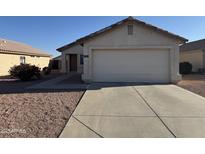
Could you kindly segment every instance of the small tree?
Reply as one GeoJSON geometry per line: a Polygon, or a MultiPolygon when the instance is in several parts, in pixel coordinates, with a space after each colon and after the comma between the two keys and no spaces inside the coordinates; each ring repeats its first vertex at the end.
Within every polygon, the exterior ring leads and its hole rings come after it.
{"type": "Polygon", "coordinates": [[[180,71],[180,74],[190,74],[192,71],[192,64],[188,62],[181,62],[180,65],[180,69],[179,67],[180,71]]]}
{"type": "Polygon", "coordinates": [[[21,65],[16,65],[10,68],[9,72],[11,76],[16,77],[14,78],[18,78],[23,81],[27,81],[33,79],[31,78],[35,77],[39,79],[41,77],[40,72],[40,68],[34,65],[26,64],[19,64],[21,65]]]}

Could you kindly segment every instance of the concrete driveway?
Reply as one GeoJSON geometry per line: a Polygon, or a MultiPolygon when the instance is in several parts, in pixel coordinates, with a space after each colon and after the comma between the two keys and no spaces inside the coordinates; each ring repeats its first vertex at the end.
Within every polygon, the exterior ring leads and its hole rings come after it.
{"type": "Polygon", "coordinates": [[[109,84],[97,83],[91,85],[84,95],[82,99],[67,124],[60,137],[134,137],[146,137],[150,138],[155,137],[170,137],[168,138],[177,137],[205,137],[205,98],[173,85],[150,85],[140,86],[125,84],[109,84]]]}

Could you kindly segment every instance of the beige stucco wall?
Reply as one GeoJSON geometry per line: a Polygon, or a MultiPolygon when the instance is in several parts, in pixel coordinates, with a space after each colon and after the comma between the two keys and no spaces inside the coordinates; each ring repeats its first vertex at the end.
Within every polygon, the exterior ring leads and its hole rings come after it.
{"type": "Polygon", "coordinates": [[[80,45],[76,45],[72,47],[68,49],[67,49],[61,53],[61,57],[62,65],[61,72],[63,73],[67,73],[67,71],[69,71],[69,54],[77,54],[77,72],[82,73],[83,71],[83,65],[80,64],[80,55],[83,55],[83,47],[80,45]],[[66,58],[67,60],[67,65],[68,65],[66,68],[66,58]],[[66,70],[67,68],[68,70],[66,70]]]}
{"type": "Polygon", "coordinates": [[[27,63],[38,66],[38,67],[42,68],[48,66],[50,58],[51,57],[33,57],[25,55],[20,55],[8,54],[4,54],[0,53],[0,76],[8,75],[10,73],[8,72],[11,66],[12,68],[15,65],[19,65],[20,63],[20,57],[23,56],[24,56],[26,60],[26,64],[27,63]]]}
{"type": "Polygon", "coordinates": [[[133,35],[128,35],[127,30],[127,25],[121,26],[111,31],[89,40],[84,43],[83,52],[84,55],[88,55],[89,57],[88,58],[84,58],[84,72],[82,76],[82,79],[87,82],[92,81],[92,50],[97,49],[109,48],[114,49],[112,48],[118,49],[127,48],[125,49],[133,48],[137,49],[144,48],[154,49],[159,48],[166,48],[170,50],[170,68],[167,68],[171,70],[170,74],[171,82],[175,82],[179,80],[180,80],[181,76],[179,73],[179,46],[177,46],[181,43],[177,40],[164,35],[158,32],[140,25],[136,24],[134,27],[134,31],[133,35]]]}
{"type": "Polygon", "coordinates": [[[197,72],[199,68],[203,68],[203,54],[202,50],[194,50],[192,51],[180,52],[180,62],[189,62],[191,63],[193,68],[192,71],[197,72]]]}

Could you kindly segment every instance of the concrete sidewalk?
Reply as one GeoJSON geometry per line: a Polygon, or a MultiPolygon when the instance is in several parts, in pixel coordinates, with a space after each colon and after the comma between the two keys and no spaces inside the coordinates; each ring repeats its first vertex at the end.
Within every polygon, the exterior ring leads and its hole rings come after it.
{"type": "Polygon", "coordinates": [[[72,116],[68,122],[60,137],[134,137],[148,137],[146,138],[157,137],[205,137],[205,98],[173,85],[165,85],[129,86],[125,84],[116,85],[92,84],[85,94],[72,116]]]}
{"type": "Polygon", "coordinates": [[[45,90],[45,89],[49,90],[51,89],[58,90],[62,89],[67,90],[73,90],[86,89],[84,90],[88,89],[89,85],[88,84],[78,83],[80,84],[76,83],[60,83],[63,81],[70,78],[75,75],[75,74],[70,73],[72,74],[67,74],[61,75],[58,77],[41,83],[33,85],[27,88],[28,89],[34,89],[32,90],[38,89],[36,90],[41,89],[45,90]]]}

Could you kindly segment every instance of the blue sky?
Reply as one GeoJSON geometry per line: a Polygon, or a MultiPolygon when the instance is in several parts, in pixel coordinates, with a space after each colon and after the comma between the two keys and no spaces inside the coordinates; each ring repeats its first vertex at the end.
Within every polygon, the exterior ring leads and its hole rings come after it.
{"type": "MultiPolygon", "coordinates": [[[[59,55],[59,54],[56,50],[56,48],[60,47],[88,34],[89,34],[125,18],[127,17],[120,16],[108,17],[0,17],[0,38],[3,38],[23,42],[32,46],[46,51],[54,56],[59,55]]],[[[205,38],[205,17],[159,17],[141,16],[137,16],[136,18],[169,31],[175,33],[184,37],[191,41],[199,39],[205,38]]]]}

